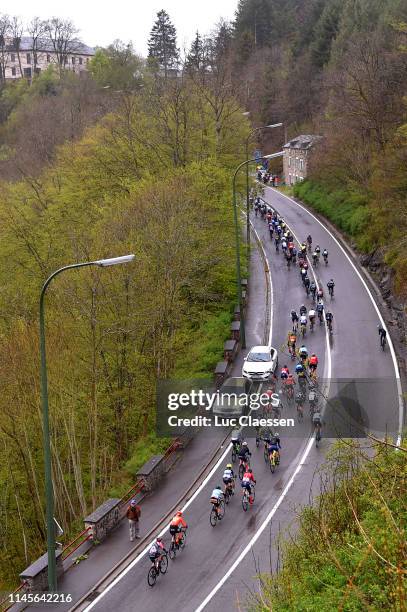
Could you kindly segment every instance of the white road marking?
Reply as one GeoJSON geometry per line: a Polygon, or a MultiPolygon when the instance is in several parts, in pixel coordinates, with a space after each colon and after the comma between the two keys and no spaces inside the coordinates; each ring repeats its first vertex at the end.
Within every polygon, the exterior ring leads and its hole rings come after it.
{"type": "Polygon", "coordinates": [[[269,325],[269,332],[268,345],[271,346],[273,319],[274,296],[272,278],[271,274],[270,267],[265,249],[264,250],[263,244],[251,220],[250,219],[250,224],[253,230],[257,237],[260,246],[264,256],[265,260],[267,263],[267,272],[269,281],[270,289],[270,304],[269,325]]]}
{"type": "Polygon", "coordinates": [[[381,324],[386,331],[388,343],[394,367],[397,387],[399,400],[399,425],[398,436],[396,444],[400,445],[401,441],[403,426],[404,405],[402,397],[402,388],[401,384],[400,373],[394,348],[388,329],[372,294],[366,282],[357,268],[346,251],[337,239],[328,228],[327,229],[318,218],[303,206],[288,196],[271,187],[269,188],[278,193],[303,210],[311,216],[332,238],[341,250],[359,278],[367,293],[379,318],[381,324]]]}
{"type": "MultiPolygon", "coordinates": [[[[154,540],[152,540],[139,554],[102,592],[99,596],[86,607],[84,612],[91,610],[113,587],[117,585],[124,576],[146,555],[154,540]]],[[[181,511],[185,511],[200,493],[225,459],[225,458],[229,453],[231,448],[231,444],[228,444],[225,451],[212,469],[198,488],[184,506],[181,511]]],[[[268,267],[268,271],[270,283],[270,320],[269,343],[270,345],[271,337],[271,332],[273,321],[273,288],[269,264],[268,267]]],[[[158,534],[158,537],[162,537],[169,529],[169,524],[158,534]]],[[[268,265],[267,257],[263,248],[262,248],[268,265]]],[[[258,237],[258,234],[252,225],[252,227],[258,237]]],[[[259,243],[262,244],[259,237],[259,243]]]]}
{"type": "MultiPolygon", "coordinates": [[[[92,609],[113,587],[117,585],[124,576],[147,554],[150,547],[157,537],[162,537],[169,529],[169,523],[139,554],[102,592],[102,593],[85,608],[84,612],[92,609]]],[[[182,511],[186,510],[199,494],[224,460],[230,451],[232,445],[228,444],[225,451],[212,469],[205,478],[201,484],[185,505],[183,506],[182,511]]]]}
{"type": "MultiPolygon", "coordinates": [[[[251,549],[266,528],[284,499],[293,484],[296,477],[304,465],[314,443],[314,437],[312,436],[309,441],[301,458],[289,480],[284,488],[282,493],[265,519],[249,542],[228,570],[207,596],[201,604],[196,608],[195,612],[201,612],[220,589],[236,568],[251,549]]],[[[324,375],[327,371],[327,380],[331,380],[332,367],[331,354],[329,342],[329,337],[327,327],[325,326],[327,353],[327,361],[324,370],[324,375]]],[[[309,263],[316,283],[317,279],[311,263],[309,263]]],[[[290,228],[299,245],[298,238],[290,226],[290,228]]]]}

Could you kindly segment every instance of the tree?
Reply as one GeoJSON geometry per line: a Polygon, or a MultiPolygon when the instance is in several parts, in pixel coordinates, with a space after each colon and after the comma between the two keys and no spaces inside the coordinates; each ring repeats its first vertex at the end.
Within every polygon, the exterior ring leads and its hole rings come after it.
{"type": "Polygon", "coordinates": [[[111,45],[104,49],[98,49],[95,55],[90,62],[89,69],[98,85],[103,86],[108,86],[114,90],[121,90],[128,91],[133,90],[139,85],[142,78],[142,60],[135,53],[131,43],[126,44],[119,40],[115,40],[111,45]]]}
{"type": "Polygon", "coordinates": [[[38,62],[38,53],[40,49],[43,45],[45,36],[47,30],[47,26],[46,22],[38,17],[34,17],[28,25],[27,30],[31,40],[31,46],[33,59],[33,63],[34,73],[36,73],[38,62]]]}
{"type": "Polygon", "coordinates": [[[9,38],[11,24],[9,15],[3,14],[0,17],[0,82],[5,83],[5,76],[6,68],[8,64],[9,56],[7,41],[8,36],[9,38]]]}
{"type": "Polygon", "coordinates": [[[179,51],[177,47],[176,34],[176,30],[165,10],[162,10],[157,13],[157,19],[152,28],[148,44],[149,51],[148,56],[152,63],[156,63],[164,72],[164,76],[167,77],[169,69],[177,69],[179,61],[179,51]]]}
{"type": "Polygon", "coordinates": [[[10,25],[10,32],[12,36],[13,43],[13,47],[16,52],[19,66],[20,76],[23,77],[23,71],[22,67],[20,50],[21,48],[21,38],[23,33],[24,27],[19,17],[14,16],[11,20],[10,25]]]}
{"type": "Polygon", "coordinates": [[[185,63],[185,69],[188,71],[198,71],[205,67],[205,52],[204,43],[198,31],[197,32],[194,41],[192,42],[190,50],[186,58],[185,63]]]}
{"type": "Polygon", "coordinates": [[[325,6],[320,19],[315,27],[314,40],[311,46],[312,59],[315,66],[321,68],[329,62],[332,44],[338,34],[340,17],[342,8],[342,0],[330,0],[325,6]]]}
{"type": "Polygon", "coordinates": [[[80,44],[80,42],[76,35],[78,34],[78,30],[70,20],[65,20],[55,17],[54,17],[46,22],[45,30],[50,40],[57,59],[57,63],[59,67],[60,71],[64,69],[68,61],[68,55],[77,51],[80,44]]]}

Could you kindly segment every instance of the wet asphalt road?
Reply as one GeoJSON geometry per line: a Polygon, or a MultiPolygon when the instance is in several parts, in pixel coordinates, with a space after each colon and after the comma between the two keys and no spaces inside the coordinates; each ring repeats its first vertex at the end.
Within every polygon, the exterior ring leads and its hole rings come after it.
{"type": "MultiPolygon", "coordinates": [[[[167,574],[160,577],[154,589],[148,587],[146,578],[149,565],[147,558],[140,561],[94,608],[99,611],[128,611],[161,610],[183,612],[196,610],[251,539],[280,495],[299,460],[307,443],[307,439],[282,436],[282,462],[273,476],[264,462],[261,449],[256,451],[253,441],[248,443],[253,453],[252,464],[257,481],[255,506],[245,514],[240,503],[240,494],[233,499],[227,510],[223,521],[214,528],[209,525],[209,498],[212,488],[221,482],[221,468],[187,510],[187,520],[189,525],[187,546],[170,566],[167,574]]],[[[339,378],[389,380],[384,392],[376,385],[374,393],[367,393],[370,402],[366,408],[370,425],[385,419],[388,432],[396,433],[398,422],[398,407],[395,389],[394,370],[389,352],[380,351],[376,329],[378,318],[367,292],[343,253],[329,235],[309,214],[275,191],[266,188],[265,199],[277,208],[301,240],[311,233],[313,241],[329,251],[329,267],[318,267],[317,274],[324,286],[331,276],[336,280],[335,297],[331,307],[335,318],[334,333],[329,341],[332,363],[332,377],[339,378]]],[[[220,590],[207,605],[206,610],[237,610],[236,601],[244,602],[248,588],[257,589],[255,558],[263,570],[277,566],[278,555],[274,542],[279,533],[290,526],[297,508],[306,503],[318,487],[315,471],[329,445],[325,439],[319,449],[312,448],[300,472],[269,526],[254,547],[253,552],[242,559],[237,568],[220,590]]],[[[274,309],[272,343],[279,351],[279,366],[284,365],[285,357],[283,348],[290,324],[290,311],[304,302],[309,306],[296,268],[288,271],[281,254],[276,254],[265,223],[259,218],[253,218],[253,223],[264,243],[272,270],[274,309]]],[[[317,325],[316,332],[305,340],[310,352],[316,352],[320,359],[319,372],[327,374],[326,340],[324,328],[317,325]]],[[[294,415],[294,409],[285,407],[285,414],[294,415]]],[[[259,342],[259,338],[252,337],[251,341],[259,342]]]]}

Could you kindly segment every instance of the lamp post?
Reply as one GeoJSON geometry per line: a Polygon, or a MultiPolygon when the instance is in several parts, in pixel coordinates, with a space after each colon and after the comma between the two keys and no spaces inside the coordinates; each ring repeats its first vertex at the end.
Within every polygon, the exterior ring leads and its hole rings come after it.
{"type": "MultiPolygon", "coordinates": [[[[239,171],[243,166],[247,166],[251,163],[256,163],[258,159],[248,159],[240,164],[239,164],[234,173],[232,183],[234,216],[235,234],[236,256],[237,295],[238,302],[240,309],[240,321],[241,325],[240,328],[242,348],[246,348],[245,325],[244,314],[242,302],[241,273],[240,250],[240,236],[237,210],[236,187],[236,178],[239,171]]],[[[263,159],[269,159],[283,156],[284,152],[280,152],[264,156],[263,159]]],[[[248,217],[248,210],[247,212],[247,219],[248,217]]]]}
{"type": "Polygon", "coordinates": [[[45,333],[44,300],[46,291],[53,278],[65,270],[90,266],[106,267],[130,262],[134,259],[135,255],[131,254],[125,256],[74,264],[62,267],[49,276],[42,288],[40,298],[40,311],[39,315],[40,331],[40,351],[41,367],[40,371],[41,383],[41,401],[43,421],[43,440],[44,460],[45,482],[46,506],[47,540],[48,566],[48,587],[50,592],[56,592],[57,586],[55,549],[54,516],[54,500],[52,479],[51,460],[50,430],[49,423],[48,393],[47,374],[45,333]]]}
{"type": "MultiPolygon", "coordinates": [[[[250,235],[249,212],[249,169],[247,164],[246,169],[246,208],[247,212],[246,235],[246,239],[248,247],[248,250],[250,250],[250,235]]],[[[251,131],[246,139],[245,148],[246,160],[249,156],[249,144],[250,140],[255,133],[262,130],[271,129],[284,126],[282,122],[274,124],[269,124],[264,126],[260,126],[255,128],[251,131]]]]}

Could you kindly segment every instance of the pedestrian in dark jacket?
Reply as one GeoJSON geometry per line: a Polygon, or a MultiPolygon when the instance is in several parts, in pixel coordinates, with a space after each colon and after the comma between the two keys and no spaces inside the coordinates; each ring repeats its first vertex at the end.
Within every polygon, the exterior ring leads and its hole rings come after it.
{"type": "Polygon", "coordinates": [[[135,538],[140,538],[139,533],[139,520],[141,512],[141,509],[134,498],[130,503],[126,513],[129,522],[130,540],[132,543],[135,538]]]}

